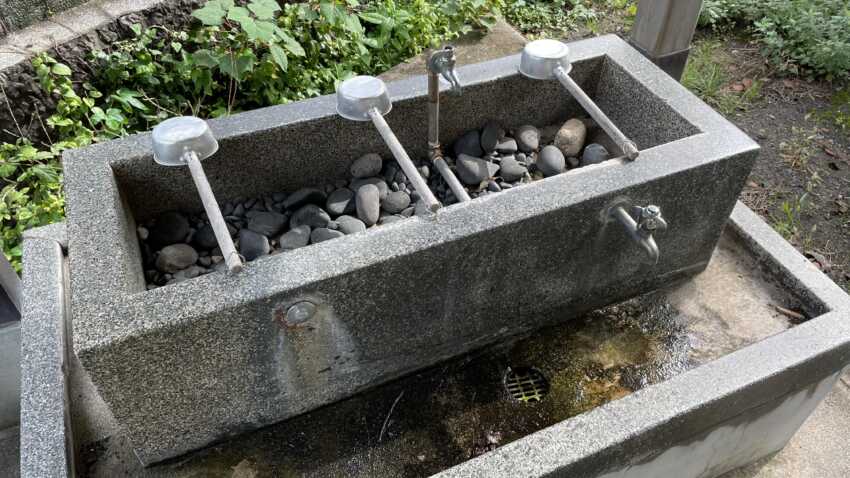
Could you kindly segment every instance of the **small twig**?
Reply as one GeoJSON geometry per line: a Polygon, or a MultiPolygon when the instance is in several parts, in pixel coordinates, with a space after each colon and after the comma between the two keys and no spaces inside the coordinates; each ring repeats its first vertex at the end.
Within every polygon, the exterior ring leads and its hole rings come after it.
{"type": "Polygon", "coordinates": [[[779,312],[791,318],[796,320],[803,321],[806,319],[804,315],[798,312],[776,305],[774,305],[775,309],[779,312]]]}
{"type": "Polygon", "coordinates": [[[378,442],[379,443],[381,442],[389,422],[389,420],[397,404],[400,400],[404,393],[403,389],[395,400],[391,407],[387,416],[386,417],[379,435],[378,442]]]}
{"type": "Polygon", "coordinates": [[[23,132],[19,124],[11,107],[11,105],[2,82],[0,82],[0,92],[2,92],[4,98],[8,109],[12,119],[19,133],[20,137],[24,136],[23,132]]]}
{"type": "Polygon", "coordinates": [[[49,146],[53,147],[53,143],[49,133],[37,109],[36,110],[36,115],[39,121],[41,127],[48,141],[49,145],[49,146]]]}

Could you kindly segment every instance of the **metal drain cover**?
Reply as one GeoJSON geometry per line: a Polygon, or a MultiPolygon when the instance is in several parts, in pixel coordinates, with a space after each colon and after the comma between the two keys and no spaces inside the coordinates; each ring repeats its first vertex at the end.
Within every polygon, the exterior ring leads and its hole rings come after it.
{"type": "Polygon", "coordinates": [[[520,402],[540,402],[549,390],[549,383],[543,374],[535,368],[531,367],[510,368],[505,372],[504,383],[505,389],[512,398],[520,402]]]}

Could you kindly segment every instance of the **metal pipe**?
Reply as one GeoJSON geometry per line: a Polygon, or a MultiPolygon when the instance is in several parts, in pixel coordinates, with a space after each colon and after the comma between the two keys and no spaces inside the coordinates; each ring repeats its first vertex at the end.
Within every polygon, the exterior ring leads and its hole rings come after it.
{"type": "Polygon", "coordinates": [[[441,207],[441,205],[429,188],[424,180],[421,176],[403,147],[384,119],[381,113],[378,109],[373,107],[368,112],[369,117],[391,151],[393,155],[429,210],[435,211],[441,207]]]}
{"type": "Polygon", "coordinates": [[[651,264],[657,264],[660,254],[657,244],[652,235],[651,231],[643,229],[626,210],[621,206],[617,206],[611,209],[611,215],[619,221],[625,228],[630,237],[641,246],[646,253],[651,264]]]}
{"type": "Polygon", "coordinates": [[[442,69],[449,68],[452,73],[448,75],[451,82],[453,91],[460,92],[460,84],[453,72],[454,64],[452,47],[447,47],[432,54],[427,63],[428,79],[428,93],[429,97],[428,108],[428,144],[430,152],[430,159],[446,182],[454,195],[460,202],[471,201],[471,197],[443,158],[439,136],[440,91],[439,86],[439,75],[442,69]],[[445,58],[448,53],[451,59],[438,64],[437,58],[445,58]]]}
{"type": "Polygon", "coordinates": [[[236,250],[228,229],[196,152],[189,150],[182,155],[182,159],[187,163],[214,233],[220,247],[228,269],[231,273],[236,273],[242,270],[243,266],[242,260],[236,250]]]}
{"type": "Polygon", "coordinates": [[[626,157],[632,160],[636,159],[639,155],[639,151],[635,143],[628,138],[607,116],[583,90],[579,85],[575,83],[562,66],[557,66],[554,71],[555,76],[567,90],[581,105],[600,126],[621,148],[626,157]]]}

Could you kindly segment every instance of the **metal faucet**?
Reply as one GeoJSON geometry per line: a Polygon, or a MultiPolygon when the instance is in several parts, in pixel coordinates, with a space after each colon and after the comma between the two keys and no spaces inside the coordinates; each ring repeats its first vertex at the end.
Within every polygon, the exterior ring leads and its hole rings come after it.
{"type": "Polygon", "coordinates": [[[610,208],[610,215],[617,219],[626,229],[632,239],[640,245],[647,255],[649,263],[654,265],[658,262],[660,253],[656,242],[652,234],[658,231],[666,231],[668,225],[665,219],[662,217],[660,208],[655,205],[649,205],[645,207],[631,206],[631,214],[627,212],[623,205],[618,205],[610,208]],[[636,221],[633,216],[637,217],[636,221]]]}
{"type": "Polygon", "coordinates": [[[451,92],[459,96],[463,91],[455,70],[456,59],[453,47],[448,45],[443,48],[435,51],[430,54],[426,63],[428,74],[428,90],[429,94],[428,111],[428,144],[431,161],[443,177],[454,195],[461,203],[472,200],[466,190],[444,160],[439,139],[439,111],[440,95],[438,74],[451,84],[451,92]]]}
{"type": "Polygon", "coordinates": [[[458,95],[462,93],[462,87],[457,76],[455,68],[456,62],[456,58],[453,46],[447,45],[442,48],[431,53],[427,62],[427,68],[430,73],[442,75],[445,80],[451,85],[451,92],[458,95]]]}

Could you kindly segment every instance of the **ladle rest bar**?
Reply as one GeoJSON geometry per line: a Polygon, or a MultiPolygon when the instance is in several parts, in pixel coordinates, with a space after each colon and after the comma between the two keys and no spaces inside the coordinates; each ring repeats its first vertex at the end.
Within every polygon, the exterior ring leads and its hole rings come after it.
{"type": "MultiPolygon", "coordinates": [[[[139,135],[66,153],[65,162],[74,351],[145,464],[174,457],[222,438],[291,417],[464,352],[641,293],[704,269],[759,149],[752,140],[617,37],[605,36],[571,44],[572,78],[642,151],[638,162],[612,161],[558,175],[501,193],[439,209],[436,213],[249,262],[240,274],[214,273],[146,293],[135,224],[166,210],[202,209],[186,168],[160,168],[153,162],[149,135],[139,135]],[[662,253],[656,266],[646,264],[642,252],[609,211],[612,204],[658,205],[670,227],[655,238],[662,253]],[[316,313],[305,321],[286,317],[289,307],[304,300],[316,304],[316,313]]],[[[220,201],[294,189],[341,178],[353,160],[370,151],[390,155],[372,124],[339,119],[332,95],[209,121],[221,149],[203,165],[220,201]]],[[[519,55],[458,68],[465,93],[441,104],[441,136],[448,142],[492,119],[507,127],[557,124],[586,114],[557,81],[532,81],[517,73],[519,55]]],[[[385,118],[412,157],[427,157],[427,90],[424,76],[387,84],[394,108],[385,118]]]]}

